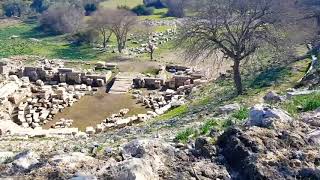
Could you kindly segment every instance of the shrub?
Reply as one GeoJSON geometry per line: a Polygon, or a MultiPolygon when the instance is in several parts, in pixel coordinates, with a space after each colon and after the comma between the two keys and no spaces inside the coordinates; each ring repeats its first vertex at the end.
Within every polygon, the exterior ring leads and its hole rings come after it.
{"type": "Polygon", "coordinates": [[[200,134],[204,135],[208,134],[211,130],[213,128],[219,126],[218,122],[215,120],[209,120],[205,122],[204,125],[201,126],[200,130],[200,134]]]}
{"type": "Polygon", "coordinates": [[[165,3],[160,0],[158,0],[151,3],[147,4],[144,4],[148,7],[153,7],[158,9],[165,8],[167,7],[165,3]]]}
{"type": "Polygon", "coordinates": [[[90,15],[97,10],[97,5],[93,3],[89,3],[84,6],[85,11],[85,15],[88,16],[90,15]]]}
{"type": "Polygon", "coordinates": [[[236,118],[238,120],[242,121],[248,118],[249,116],[249,109],[245,107],[242,107],[240,110],[232,114],[232,117],[236,118]]]}
{"type": "Polygon", "coordinates": [[[146,7],[145,5],[139,5],[135,7],[132,9],[132,12],[136,13],[138,16],[147,15],[152,15],[154,11],[154,8],[150,7],[146,7]]]}
{"type": "Polygon", "coordinates": [[[43,0],[33,0],[31,6],[30,4],[30,8],[34,10],[36,12],[41,13],[46,10],[48,9],[48,4],[45,4],[47,3],[43,0]]]}
{"type": "Polygon", "coordinates": [[[191,128],[189,128],[185,129],[185,130],[178,133],[175,138],[177,140],[180,142],[186,143],[189,139],[190,137],[195,136],[196,136],[197,132],[195,129],[191,128]]]}
{"type": "Polygon", "coordinates": [[[74,33],[78,31],[83,25],[83,17],[84,15],[81,10],[67,4],[58,4],[54,6],[51,6],[48,10],[43,13],[40,19],[40,27],[45,31],[47,31],[58,34],[70,33],[74,33]]]}
{"type": "Polygon", "coordinates": [[[23,7],[23,6],[21,3],[17,2],[13,2],[11,3],[7,3],[3,5],[3,8],[5,16],[10,17],[16,16],[19,17],[22,15],[23,7]]]}
{"type": "Polygon", "coordinates": [[[90,30],[86,31],[82,31],[78,32],[75,34],[71,36],[69,40],[73,42],[71,43],[78,46],[85,44],[89,44],[92,43],[96,41],[96,37],[100,36],[99,35],[96,31],[90,30]]]}

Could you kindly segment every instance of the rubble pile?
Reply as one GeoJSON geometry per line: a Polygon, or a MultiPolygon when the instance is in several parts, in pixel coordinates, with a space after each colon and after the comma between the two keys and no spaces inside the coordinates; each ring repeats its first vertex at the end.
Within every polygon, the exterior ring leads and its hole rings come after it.
{"type": "Polygon", "coordinates": [[[35,82],[38,80],[41,80],[46,83],[50,85],[56,85],[60,83],[66,83],[71,85],[78,84],[85,84],[89,86],[101,87],[105,85],[113,73],[110,70],[102,74],[93,74],[89,72],[83,72],[75,70],[72,68],[65,68],[63,61],[42,59],[38,61],[36,66],[23,66],[14,68],[7,63],[5,63],[9,60],[1,60],[0,67],[0,73],[3,75],[16,74],[19,78],[24,77],[29,77],[30,81],[35,82]]]}
{"type": "Polygon", "coordinates": [[[195,85],[199,85],[208,82],[206,81],[208,80],[204,79],[204,75],[199,71],[186,67],[182,66],[175,66],[169,65],[162,69],[161,69],[158,76],[154,77],[138,77],[134,79],[133,80],[133,84],[134,88],[163,89],[161,88],[169,89],[175,89],[179,91],[180,92],[184,92],[191,91],[191,90],[195,85]],[[163,71],[164,69],[168,72],[172,73],[172,77],[167,79],[167,77],[163,71]]]}
{"type": "MultiPolygon", "coordinates": [[[[30,127],[35,128],[47,123],[49,121],[53,120],[53,118],[58,112],[62,112],[66,107],[70,107],[82,97],[93,90],[91,87],[84,84],[80,85],[68,85],[65,83],[61,83],[58,85],[46,85],[40,80],[36,81],[36,85],[31,88],[33,93],[32,97],[27,98],[26,101],[23,101],[19,104],[17,113],[18,115],[16,123],[25,127],[30,127]]],[[[59,122],[55,127],[58,128],[65,127],[69,127],[69,123],[59,122]]]]}

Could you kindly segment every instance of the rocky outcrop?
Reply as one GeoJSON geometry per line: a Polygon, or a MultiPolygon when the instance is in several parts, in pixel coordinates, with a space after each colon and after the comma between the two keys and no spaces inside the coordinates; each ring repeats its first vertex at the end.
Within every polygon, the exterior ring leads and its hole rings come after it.
{"type": "Polygon", "coordinates": [[[318,167],[319,163],[319,148],[308,142],[307,133],[310,130],[308,125],[302,122],[296,121],[296,122],[289,124],[284,123],[276,128],[272,128],[250,127],[249,129],[237,128],[236,127],[228,129],[218,140],[218,146],[222,154],[226,159],[230,168],[238,174],[239,174],[239,178],[246,179],[308,179],[310,178],[319,177],[319,171],[318,167]]]}

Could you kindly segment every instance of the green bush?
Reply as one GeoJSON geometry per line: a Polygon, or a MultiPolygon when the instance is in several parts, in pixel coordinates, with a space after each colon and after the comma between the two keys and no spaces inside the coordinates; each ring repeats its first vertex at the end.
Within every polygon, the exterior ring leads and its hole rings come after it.
{"type": "Polygon", "coordinates": [[[200,134],[205,135],[207,135],[211,130],[212,129],[215,127],[219,126],[218,122],[215,120],[209,120],[205,122],[204,125],[201,126],[200,130],[200,134]]]}
{"type": "Polygon", "coordinates": [[[189,128],[185,129],[185,130],[178,133],[175,138],[177,140],[180,142],[186,143],[189,139],[190,137],[195,136],[198,134],[196,130],[192,128],[189,128]]]}
{"type": "Polygon", "coordinates": [[[154,12],[154,8],[150,7],[146,7],[145,5],[139,5],[135,7],[132,9],[132,12],[136,13],[138,16],[147,15],[152,15],[154,12]]]}
{"type": "Polygon", "coordinates": [[[242,107],[240,110],[232,114],[232,117],[236,118],[238,120],[242,121],[248,118],[249,114],[249,109],[245,107],[242,107]]]}

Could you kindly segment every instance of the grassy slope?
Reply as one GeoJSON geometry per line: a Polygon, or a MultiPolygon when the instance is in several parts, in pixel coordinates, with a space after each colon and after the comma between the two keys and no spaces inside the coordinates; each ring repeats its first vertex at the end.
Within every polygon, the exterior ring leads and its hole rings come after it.
{"type": "MultiPolygon", "coordinates": [[[[50,58],[57,58],[73,60],[107,60],[115,57],[118,54],[100,52],[96,50],[89,46],[71,46],[67,40],[65,40],[65,36],[51,36],[40,32],[35,29],[37,24],[32,24],[20,23],[8,27],[0,28],[0,58],[5,57],[9,57],[15,55],[35,55],[44,56],[50,58]],[[31,40],[30,38],[36,38],[42,41],[36,42],[31,40]],[[11,39],[10,36],[18,36],[18,38],[11,39]]],[[[160,27],[154,30],[158,31],[164,31],[170,27],[160,27]]],[[[110,44],[116,46],[116,41],[114,36],[111,40],[110,44]]],[[[143,54],[140,58],[144,59],[148,59],[148,54],[143,54]]],[[[137,46],[128,41],[128,47],[132,47],[137,46]]]]}
{"type": "Polygon", "coordinates": [[[102,55],[97,52],[92,50],[92,48],[84,46],[80,47],[70,46],[63,36],[51,36],[47,35],[35,30],[36,24],[25,24],[24,23],[0,29],[0,57],[6,57],[14,55],[34,55],[45,56],[51,58],[79,59],[89,60],[98,58],[102,55]],[[29,38],[36,38],[40,40],[39,42],[34,41],[29,38]],[[14,35],[20,37],[12,39],[9,38],[14,35]]]}

